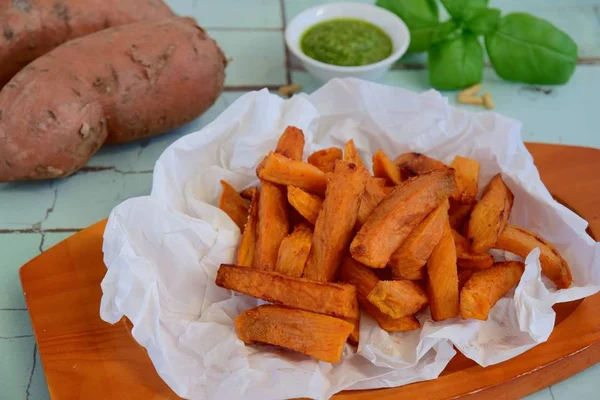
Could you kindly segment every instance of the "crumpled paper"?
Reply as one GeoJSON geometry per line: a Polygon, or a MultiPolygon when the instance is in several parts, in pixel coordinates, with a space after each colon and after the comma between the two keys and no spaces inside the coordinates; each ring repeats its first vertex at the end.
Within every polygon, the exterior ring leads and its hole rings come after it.
{"type": "Polygon", "coordinates": [[[264,90],[244,95],[204,129],[183,137],[169,147],[155,164],[152,195],[128,200],[112,210],[105,233],[103,250],[108,271],[102,283],[101,318],[113,324],[126,315],[133,323],[133,337],[146,348],[159,375],[179,396],[195,399],[279,399],[301,397],[324,399],[341,390],[389,387],[436,378],[456,353],[452,345],[484,367],[515,357],[549,338],[556,317],[551,305],[584,297],[600,290],[600,246],[584,232],[588,223],[552,199],[520,137],[520,123],[492,112],[474,113],[448,106],[447,100],[434,91],[418,94],[397,88],[352,79],[334,80],[311,95],[298,95],[286,101],[264,90]],[[499,171],[515,196],[510,222],[539,233],[557,246],[572,268],[574,287],[559,291],[540,273],[539,250],[533,250],[526,260],[526,269],[518,287],[492,309],[488,322],[454,319],[434,324],[426,311],[418,316],[423,329],[404,333],[386,333],[367,314],[362,315],[358,350],[346,345],[342,361],[334,365],[268,345],[245,346],[236,336],[234,322],[238,314],[263,302],[216,287],[214,281],[219,264],[233,262],[240,233],[237,227],[217,206],[222,178],[238,189],[257,184],[255,169],[261,158],[274,148],[278,138],[288,124],[302,128],[306,136],[305,156],[316,150],[331,146],[341,146],[352,137],[364,162],[371,168],[371,155],[381,147],[392,156],[409,150],[423,152],[448,163],[458,154],[478,160],[482,166],[480,188],[499,171]]]}

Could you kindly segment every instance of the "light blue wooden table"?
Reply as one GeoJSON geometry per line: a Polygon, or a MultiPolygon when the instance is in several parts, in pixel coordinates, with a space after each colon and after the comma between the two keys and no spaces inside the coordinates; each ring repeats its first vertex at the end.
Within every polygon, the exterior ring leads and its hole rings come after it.
{"type": "MultiPolygon", "coordinates": [[[[320,86],[297,63],[286,55],[282,33],[286,21],[302,10],[322,1],[314,0],[169,0],[178,13],[194,16],[222,46],[227,56],[234,58],[227,70],[226,88],[216,104],[202,117],[172,133],[150,140],[102,149],[82,172],[61,181],[0,184],[0,399],[45,399],[49,396],[18,277],[18,269],[24,263],[75,232],[107,216],[113,207],[128,198],[148,194],[151,188],[152,170],[156,159],[167,146],[182,136],[199,129],[209,122],[244,92],[265,87],[272,89],[291,82],[302,84],[309,93],[320,86]]],[[[567,85],[559,87],[542,87],[502,82],[490,68],[486,69],[483,86],[493,93],[497,111],[523,121],[523,140],[600,147],[600,113],[598,97],[600,90],[600,0],[491,0],[492,4],[505,12],[521,10],[546,18],[569,33],[579,45],[580,62],[573,77],[567,85]]],[[[583,372],[533,395],[528,399],[600,399],[600,363],[583,372]]],[[[381,82],[418,91],[429,89],[422,57],[413,57],[397,66],[384,77],[381,82]]]]}

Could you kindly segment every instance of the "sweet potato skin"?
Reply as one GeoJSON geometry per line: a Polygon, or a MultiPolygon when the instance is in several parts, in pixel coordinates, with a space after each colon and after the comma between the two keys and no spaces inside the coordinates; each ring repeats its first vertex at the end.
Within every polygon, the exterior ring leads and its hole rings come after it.
{"type": "Polygon", "coordinates": [[[340,360],[345,342],[354,328],[353,324],[343,320],[324,315],[272,305],[264,305],[243,312],[236,319],[236,329],[238,337],[247,344],[258,342],[276,345],[290,349],[326,362],[335,363],[340,360]]]}
{"type": "Polygon", "coordinates": [[[310,155],[307,160],[309,163],[317,167],[326,173],[333,172],[335,165],[336,160],[342,160],[342,152],[340,148],[334,147],[323,149],[315,152],[310,155]]]}
{"type": "Polygon", "coordinates": [[[552,280],[559,289],[568,288],[572,283],[572,277],[569,265],[562,257],[556,248],[546,240],[532,232],[522,228],[507,224],[503,231],[499,236],[494,248],[505,250],[526,258],[530,251],[537,247],[540,249],[540,261],[542,273],[552,280]]]}
{"type": "Polygon", "coordinates": [[[313,232],[311,227],[307,224],[303,223],[296,226],[292,233],[282,240],[279,249],[275,271],[282,274],[297,277],[301,277],[304,271],[305,266],[311,246],[313,232]]]}
{"type": "Polygon", "coordinates": [[[325,282],[319,282],[283,275],[278,273],[222,264],[217,272],[216,285],[260,299],[285,306],[324,314],[342,318],[359,319],[359,312],[355,287],[351,285],[325,282]]]}
{"type": "Polygon", "coordinates": [[[496,263],[494,266],[487,269],[474,272],[463,286],[460,293],[460,312],[463,319],[471,318],[481,320],[487,320],[489,312],[499,299],[518,283],[524,271],[524,266],[523,262],[511,261],[496,263]]]}
{"type": "Polygon", "coordinates": [[[312,244],[305,270],[305,278],[321,281],[331,281],[335,278],[337,270],[348,248],[356,221],[361,198],[367,181],[370,175],[366,169],[350,162],[344,161],[337,161],[333,172],[328,183],[325,199],[316,221],[312,244]]]}
{"type": "Polygon", "coordinates": [[[450,196],[456,189],[453,170],[447,169],[437,170],[415,177],[403,182],[376,207],[351,243],[350,252],[353,258],[360,262],[373,268],[384,268],[393,253],[424,218],[450,196]]]}
{"type": "Polygon", "coordinates": [[[170,18],[165,20],[140,22],[107,29],[66,43],[34,61],[18,73],[0,92],[0,161],[0,181],[46,179],[66,176],[83,166],[104,142],[123,142],[164,133],[198,116],[214,103],[223,87],[225,59],[217,44],[200,28],[186,18],[170,18]],[[149,34],[157,40],[147,40],[149,34]]]}
{"type": "Polygon", "coordinates": [[[459,316],[459,307],[458,274],[456,260],[456,250],[449,223],[447,223],[444,229],[443,236],[433,251],[427,263],[429,302],[432,319],[438,321],[459,316]]]}
{"type": "Polygon", "coordinates": [[[293,208],[297,210],[300,215],[314,225],[316,221],[323,204],[323,198],[319,196],[314,195],[294,186],[287,186],[287,195],[288,201],[293,208]]]}
{"type": "Polygon", "coordinates": [[[175,16],[164,2],[160,0],[27,0],[0,2],[0,18],[3,28],[3,34],[0,38],[0,88],[4,86],[12,77],[28,64],[66,41],[115,26],[147,20],[156,20],[175,16]]]}
{"type": "Polygon", "coordinates": [[[261,181],[261,189],[260,198],[258,206],[258,222],[256,232],[256,246],[254,254],[254,258],[253,267],[271,271],[275,269],[278,255],[278,251],[282,240],[288,235],[289,229],[287,201],[286,202],[285,188],[267,181],[261,181]]]}
{"type": "Polygon", "coordinates": [[[374,305],[382,312],[391,317],[396,319],[412,315],[419,311],[428,301],[427,296],[421,287],[409,280],[397,280],[395,281],[379,281],[375,288],[369,294],[367,298],[374,305]]]}

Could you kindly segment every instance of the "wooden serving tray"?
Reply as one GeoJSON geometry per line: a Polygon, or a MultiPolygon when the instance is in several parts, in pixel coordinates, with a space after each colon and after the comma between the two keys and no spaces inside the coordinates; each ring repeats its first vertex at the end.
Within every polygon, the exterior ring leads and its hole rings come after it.
{"type": "MultiPolygon", "coordinates": [[[[73,399],[163,399],[178,398],[158,376],[145,350],[135,342],[130,333],[131,325],[126,319],[115,325],[106,324],[99,316],[101,294],[100,283],[106,271],[101,248],[105,221],[101,221],[58,244],[21,268],[20,275],[51,397],[56,400],[73,399]]],[[[459,353],[436,380],[388,389],[341,392],[336,399],[385,399],[412,398],[439,399],[464,396],[477,399],[516,398],[529,394],[566,378],[600,361],[600,293],[586,299],[556,306],[557,320],[556,326],[548,341],[513,359],[484,369],[459,353]]],[[[600,149],[539,144],[528,144],[544,182],[555,197],[588,220],[592,232],[600,233],[600,149]]]]}

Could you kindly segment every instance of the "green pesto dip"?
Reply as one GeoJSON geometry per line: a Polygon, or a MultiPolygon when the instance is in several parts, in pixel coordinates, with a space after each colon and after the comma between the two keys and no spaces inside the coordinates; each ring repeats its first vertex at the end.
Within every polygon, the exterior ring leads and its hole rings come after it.
{"type": "Polygon", "coordinates": [[[349,18],[339,18],[321,22],[310,27],[303,35],[300,42],[301,49],[307,56],[324,63],[342,66],[360,66],[375,63],[384,59],[391,55],[393,46],[391,38],[380,28],[373,24],[359,19],[349,18]]]}

